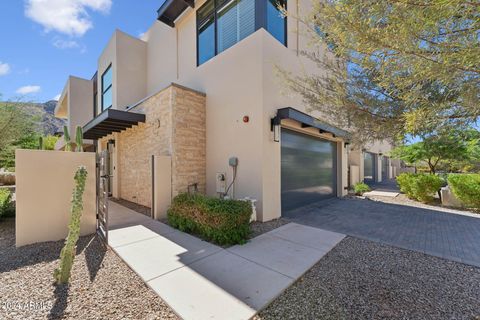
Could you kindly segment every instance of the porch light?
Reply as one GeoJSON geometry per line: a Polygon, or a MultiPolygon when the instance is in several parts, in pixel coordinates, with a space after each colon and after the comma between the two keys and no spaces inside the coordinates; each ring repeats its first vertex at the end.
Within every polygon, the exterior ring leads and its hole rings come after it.
{"type": "Polygon", "coordinates": [[[274,136],[274,142],[280,142],[280,133],[281,125],[280,127],[281,121],[280,117],[276,116],[275,117],[271,119],[271,131],[273,132],[274,136]]]}

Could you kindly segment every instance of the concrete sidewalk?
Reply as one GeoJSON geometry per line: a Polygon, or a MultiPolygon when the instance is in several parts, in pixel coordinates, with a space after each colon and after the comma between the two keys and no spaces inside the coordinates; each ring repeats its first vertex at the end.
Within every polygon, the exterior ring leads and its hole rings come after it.
{"type": "Polygon", "coordinates": [[[185,319],[249,319],[276,297],[317,262],[339,242],[343,239],[344,235],[311,227],[290,223],[253,239],[246,244],[224,249],[174,229],[158,221],[153,220],[110,201],[109,211],[111,224],[109,235],[109,244],[118,255],[180,316],[185,319]]]}

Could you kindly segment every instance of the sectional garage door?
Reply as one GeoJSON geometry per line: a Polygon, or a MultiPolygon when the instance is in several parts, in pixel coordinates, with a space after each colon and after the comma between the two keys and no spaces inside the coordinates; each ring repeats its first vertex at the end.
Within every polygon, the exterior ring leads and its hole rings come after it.
{"type": "Polygon", "coordinates": [[[281,140],[281,193],[282,211],[287,211],[307,205],[317,201],[336,196],[336,143],[316,138],[285,129],[282,129],[281,140]]]}

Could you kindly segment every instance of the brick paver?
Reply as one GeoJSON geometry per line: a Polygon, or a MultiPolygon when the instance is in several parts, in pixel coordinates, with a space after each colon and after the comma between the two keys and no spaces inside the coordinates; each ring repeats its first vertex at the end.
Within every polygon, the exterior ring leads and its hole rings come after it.
{"type": "Polygon", "coordinates": [[[295,222],[391,245],[424,253],[435,256],[480,267],[480,218],[471,217],[423,208],[358,199],[333,199],[285,213],[286,218],[295,222]]]}

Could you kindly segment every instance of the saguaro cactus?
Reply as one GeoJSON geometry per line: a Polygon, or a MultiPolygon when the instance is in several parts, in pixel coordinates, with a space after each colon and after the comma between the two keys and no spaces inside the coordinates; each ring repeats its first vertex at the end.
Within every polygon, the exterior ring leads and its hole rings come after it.
{"type": "Polygon", "coordinates": [[[68,128],[67,126],[64,126],[64,136],[65,146],[64,150],[67,151],[72,151],[72,147],[71,140],[68,128]]]}
{"type": "Polygon", "coordinates": [[[76,152],[83,152],[83,132],[82,127],[78,126],[76,128],[76,152]]]}
{"type": "Polygon", "coordinates": [[[75,256],[76,246],[80,233],[80,221],[83,209],[83,196],[87,175],[87,171],[84,166],[80,166],[77,170],[74,177],[75,183],[71,203],[71,213],[69,227],[69,232],[60,255],[60,267],[54,271],[54,277],[57,284],[63,284],[68,283],[70,276],[73,263],[75,256]]]}

